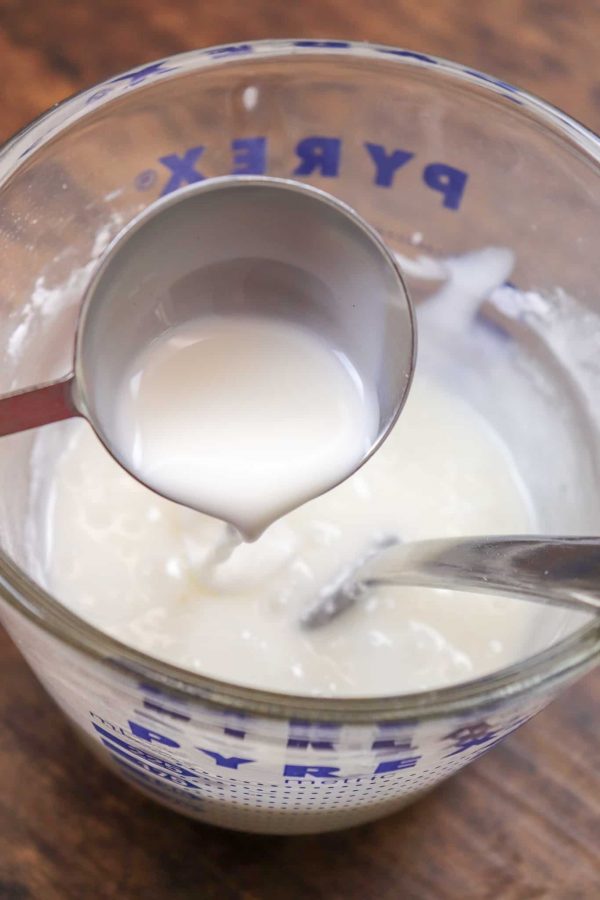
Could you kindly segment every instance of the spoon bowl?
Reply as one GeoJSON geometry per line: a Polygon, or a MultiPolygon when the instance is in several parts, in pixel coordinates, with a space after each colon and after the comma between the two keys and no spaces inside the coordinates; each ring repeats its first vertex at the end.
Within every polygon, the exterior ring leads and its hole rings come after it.
{"type": "Polygon", "coordinates": [[[115,403],[130,375],[131,365],[147,347],[179,328],[208,317],[249,316],[291,324],[315,335],[349,363],[367,392],[376,399],[378,421],[363,455],[328,483],[315,484],[305,496],[295,497],[275,517],[326,491],[352,474],[379,446],[392,429],[407,396],[415,364],[416,328],[412,307],[395,258],[378,235],[352,208],[319,189],[290,179],[247,176],[225,176],[194,183],[151,204],[114,238],[86,290],[78,321],[73,372],[64,379],[0,398],[0,436],[75,416],[85,416],[110,454],[136,479],[167,498],[237,524],[219,505],[199,505],[192,495],[175,494],[141,468],[123,441],[115,422],[115,403]]]}

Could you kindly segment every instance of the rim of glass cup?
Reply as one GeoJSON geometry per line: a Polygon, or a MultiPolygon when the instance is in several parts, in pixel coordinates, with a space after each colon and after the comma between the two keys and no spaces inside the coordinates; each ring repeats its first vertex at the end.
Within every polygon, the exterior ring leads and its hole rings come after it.
{"type": "MultiPolygon", "coordinates": [[[[346,723],[443,717],[497,704],[524,694],[544,693],[590,668],[600,657],[600,617],[595,617],[568,636],[544,650],[488,675],[447,687],[409,694],[360,697],[327,697],[289,694],[244,686],[191,672],[138,651],[109,636],[62,606],[59,601],[33,581],[0,548],[0,595],[11,607],[45,631],[84,654],[129,675],[212,704],[253,712],[257,715],[281,718],[301,715],[314,720],[342,720],[346,723]]],[[[246,42],[212,47],[168,57],[125,72],[63,100],[20,130],[0,148],[0,188],[21,163],[74,122],[128,92],[141,91],[149,84],[208,68],[267,58],[287,60],[291,55],[352,57],[354,61],[385,60],[392,67],[416,69],[445,81],[458,81],[521,107],[531,119],[570,140],[578,150],[588,154],[600,173],[600,138],[565,113],[525,91],[483,72],[427,54],[389,46],[328,39],[288,39],[246,42]]]]}

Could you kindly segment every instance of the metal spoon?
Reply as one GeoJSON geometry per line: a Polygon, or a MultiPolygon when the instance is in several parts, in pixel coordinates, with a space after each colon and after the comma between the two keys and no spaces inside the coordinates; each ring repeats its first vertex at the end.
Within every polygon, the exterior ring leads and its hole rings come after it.
{"type": "Polygon", "coordinates": [[[301,624],[307,628],[320,628],[367,596],[376,588],[384,585],[421,586],[508,596],[600,615],[600,537],[558,537],[498,536],[429,540],[402,544],[397,539],[387,536],[374,544],[373,551],[365,558],[343,579],[324,591],[314,604],[301,615],[301,624]]]}
{"type": "Polygon", "coordinates": [[[389,433],[404,403],[414,370],[416,338],[413,311],[395,259],[376,232],[351,208],[318,188],[294,181],[265,177],[230,176],[193,184],[152,204],[119,233],[106,252],[84,296],[77,331],[73,372],[58,381],[0,397],[0,437],[75,416],[85,416],[110,454],[132,475],[156,491],[133,467],[133,462],[114,438],[113,405],[132,359],[169,329],[205,315],[245,313],[282,318],[318,332],[351,362],[366,386],[378,397],[380,417],[376,436],[355,469],[373,453],[389,433]]]}

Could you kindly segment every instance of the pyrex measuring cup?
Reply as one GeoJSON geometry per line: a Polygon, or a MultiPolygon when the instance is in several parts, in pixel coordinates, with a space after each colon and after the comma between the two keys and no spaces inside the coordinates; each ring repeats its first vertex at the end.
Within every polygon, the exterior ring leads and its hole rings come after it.
{"type": "MultiPolygon", "coordinates": [[[[593,338],[600,322],[600,261],[595,247],[600,215],[600,142],[567,117],[510,86],[475,72],[413,52],[334,41],[290,41],[219,47],[175,57],[120,76],[63,103],[12,140],[0,155],[0,196],[2,203],[2,392],[51,379],[67,370],[79,300],[110,238],[152,200],[205,177],[228,174],[264,174],[306,180],[349,203],[381,232],[402,263],[412,295],[422,307],[421,353],[427,364],[482,410],[510,446],[535,503],[540,533],[595,533],[600,525],[595,502],[599,485],[598,369],[593,338]],[[443,282],[460,268],[460,257],[476,252],[483,272],[478,289],[466,288],[460,316],[444,304],[443,282]],[[506,271],[489,275],[485,248],[500,248],[506,271]]],[[[599,623],[553,611],[537,632],[529,657],[503,671],[464,684],[415,695],[328,699],[271,694],[189,673],[122,646],[72,614],[42,588],[30,526],[32,434],[10,437],[0,445],[2,618],[34,670],[90,747],[116,772],[161,803],[205,821],[245,830],[292,833],[333,829],[365,821],[402,806],[486,750],[549,702],[559,689],[592,666],[600,651],[599,623]]]]}

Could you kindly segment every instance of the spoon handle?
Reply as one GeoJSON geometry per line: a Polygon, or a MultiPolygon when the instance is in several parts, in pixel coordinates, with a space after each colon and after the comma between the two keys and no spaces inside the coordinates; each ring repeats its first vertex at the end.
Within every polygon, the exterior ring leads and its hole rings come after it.
{"type": "Polygon", "coordinates": [[[73,394],[74,376],[71,374],[56,381],[8,394],[0,397],[0,437],[24,431],[72,417],[82,415],[75,406],[73,394]]]}
{"type": "Polygon", "coordinates": [[[356,578],[366,586],[385,584],[406,584],[491,593],[497,593],[526,598],[538,602],[589,611],[600,611],[600,538],[580,537],[493,536],[453,539],[442,539],[395,545],[370,560],[356,578]]]}
{"type": "Polygon", "coordinates": [[[600,614],[600,538],[577,537],[490,536],[466,538],[429,540],[390,546],[371,556],[340,585],[322,595],[302,616],[301,624],[307,628],[320,627],[368,595],[371,589],[384,585],[429,587],[508,596],[579,611],[600,614]]]}

